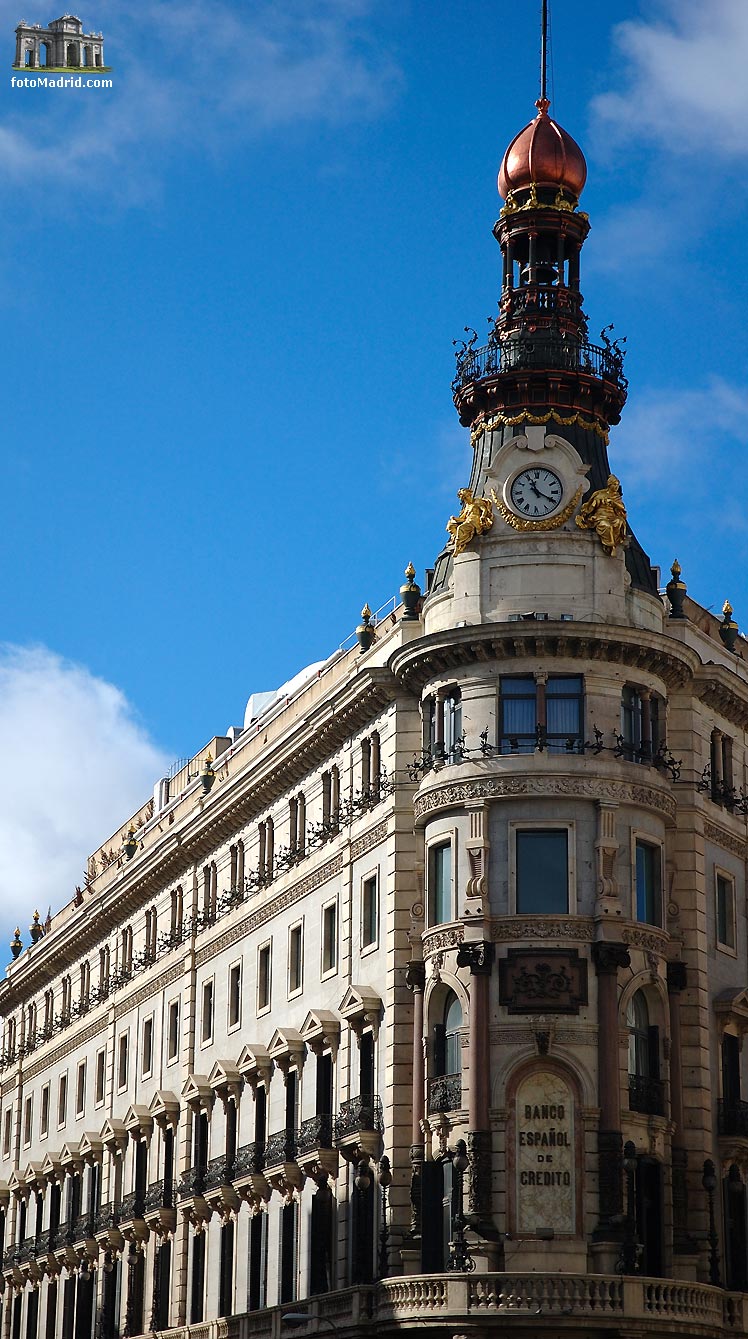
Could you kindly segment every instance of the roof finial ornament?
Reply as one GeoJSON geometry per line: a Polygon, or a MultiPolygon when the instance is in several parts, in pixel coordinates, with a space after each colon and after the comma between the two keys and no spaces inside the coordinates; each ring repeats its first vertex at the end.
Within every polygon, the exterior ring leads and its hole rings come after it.
{"type": "Polygon", "coordinates": [[[550,105],[547,95],[547,50],[548,28],[548,0],[542,0],[541,13],[541,47],[540,70],[540,96],[535,105],[542,115],[546,115],[550,105]]]}

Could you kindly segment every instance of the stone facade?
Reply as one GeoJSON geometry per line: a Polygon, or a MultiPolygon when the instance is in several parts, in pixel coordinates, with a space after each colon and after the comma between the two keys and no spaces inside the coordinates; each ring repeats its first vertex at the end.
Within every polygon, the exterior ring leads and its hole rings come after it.
{"type": "Polygon", "coordinates": [[[14,960],[0,989],[0,1218],[3,1234],[2,1339],[165,1332],[281,1338],[289,1310],[310,1334],[326,1323],[353,1336],[368,1327],[541,1333],[746,1333],[748,1105],[742,1098],[742,1038],[748,1022],[745,777],[748,671],[734,630],[689,600],[677,573],[664,594],[635,539],[582,525],[609,475],[606,428],[626,399],[620,359],[586,344],[576,286],[586,225],[560,181],[542,185],[515,186],[496,230],[505,255],[502,319],[515,322],[504,345],[462,354],[454,396],[476,451],[471,489],[461,492],[463,538],[441,553],[423,600],[409,577],[393,615],[280,692],[251,698],[243,728],[212,740],[89,858],[87,883],[14,960]],[[542,479],[559,494],[558,510],[537,524],[517,502],[542,479]],[[538,364],[537,313],[555,306],[567,312],[563,343],[552,324],[538,364]],[[494,499],[471,538],[469,505],[494,499]]]}
{"type": "Polygon", "coordinates": [[[86,33],[80,19],[71,15],[65,15],[51,22],[46,28],[39,24],[30,25],[22,21],[16,28],[16,48],[14,69],[77,69],[82,68],[105,69],[103,33],[86,33]]]}

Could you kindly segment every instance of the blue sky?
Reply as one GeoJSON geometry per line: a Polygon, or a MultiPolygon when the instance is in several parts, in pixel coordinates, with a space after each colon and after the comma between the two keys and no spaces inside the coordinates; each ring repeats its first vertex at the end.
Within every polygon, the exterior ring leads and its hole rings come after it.
{"type": "MultiPolygon", "coordinates": [[[[470,470],[469,444],[451,405],[452,341],[469,324],[483,333],[499,294],[496,172],[506,144],[535,111],[539,0],[466,0],[459,5],[357,0],[99,3],[78,10],[86,28],[104,30],[113,90],[17,90],[10,87],[17,9],[0,0],[8,67],[0,93],[0,290],[5,332],[3,395],[0,708],[6,755],[0,825],[0,905],[66,901],[85,857],[148,792],[163,761],[189,753],[242,716],[249,692],[276,687],[305,663],[328,655],[354,629],[364,599],[375,608],[395,592],[410,558],[421,574],[442,546],[445,521],[470,470]],[[44,756],[50,781],[40,796],[38,765],[44,756]]],[[[748,625],[743,576],[748,548],[742,489],[746,440],[745,230],[748,9],[744,0],[553,1],[551,111],[585,148],[590,173],[582,204],[592,216],[582,282],[593,335],[610,320],[628,339],[629,404],[610,446],[637,535],[664,572],[678,554],[692,595],[714,608],[728,596],[748,625]]],[[[43,24],[58,14],[34,1],[23,17],[43,24]]]]}

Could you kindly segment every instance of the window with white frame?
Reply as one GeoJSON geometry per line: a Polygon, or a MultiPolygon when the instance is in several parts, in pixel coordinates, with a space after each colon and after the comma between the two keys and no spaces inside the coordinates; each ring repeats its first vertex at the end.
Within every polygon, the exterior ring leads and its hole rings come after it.
{"type": "Polygon", "coordinates": [[[178,1056],[179,1044],[179,1019],[180,1009],[178,1000],[171,1000],[168,1006],[167,1051],[167,1063],[176,1061],[178,1056]]]}
{"type": "Polygon", "coordinates": [[[428,925],[436,925],[454,920],[452,841],[447,840],[435,843],[428,848],[428,925]]]}
{"type": "Polygon", "coordinates": [[[57,1118],[58,1127],[62,1127],[66,1124],[67,1104],[67,1097],[68,1077],[66,1072],[59,1077],[58,1096],[58,1109],[57,1118]]]}
{"type": "Polygon", "coordinates": [[[202,994],[201,1037],[201,1045],[207,1045],[213,1040],[214,984],[212,978],[203,982],[202,994]]]}
{"type": "Polygon", "coordinates": [[[3,1119],[3,1156],[7,1158],[11,1152],[12,1130],[12,1107],[8,1107],[5,1111],[3,1119]]]}
{"type": "Polygon", "coordinates": [[[514,911],[520,915],[539,915],[567,914],[570,909],[570,832],[567,826],[513,828],[514,848],[514,911]]]}
{"type": "Polygon", "coordinates": [[[85,1114],[86,1080],[86,1061],[82,1060],[77,1066],[76,1083],[76,1116],[79,1117],[85,1114]]]}
{"type": "Polygon", "coordinates": [[[33,1095],[30,1095],[25,1098],[24,1108],[23,1139],[24,1147],[28,1147],[32,1143],[33,1121],[33,1095]]]}
{"type": "Polygon", "coordinates": [[[153,1068],[153,1045],[154,1023],[153,1015],[144,1019],[142,1033],[141,1062],[141,1075],[144,1079],[151,1075],[153,1068]]]}
{"type": "Polygon", "coordinates": [[[379,877],[377,871],[363,878],[361,888],[361,945],[362,949],[375,945],[378,941],[379,927],[379,877]]]}
{"type": "Polygon", "coordinates": [[[105,1048],[101,1048],[96,1054],[95,1065],[95,1097],[94,1099],[96,1107],[102,1105],[105,1099],[106,1054],[105,1048]]]}
{"type": "Polygon", "coordinates": [[[129,1057],[128,1046],[129,1042],[128,1033],[126,1032],[120,1036],[118,1044],[117,1085],[120,1091],[126,1088],[128,1079],[128,1061],[129,1057]]]}
{"type": "Polygon", "coordinates": [[[716,933],[717,942],[720,947],[735,950],[736,946],[735,887],[734,878],[719,870],[715,870],[716,912],[716,933]]]}
{"type": "Polygon", "coordinates": [[[44,1138],[48,1137],[49,1125],[50,1089],[49,1082],[42,1087],[40,1094],[40,1138],[44,1138]]]}
{"type": "Polygon", "coordinates": [[[228,994],[228,1024],[229,1028],[237,1027],[241,1021],[242,979],[242,965],[240,961],[231,965],[229,969],[228,994]]]}
{"type": "Polygon", "coordinates": [[[337,927],[338,917],[337,902],[333,901],[322,908],[322,938],[321,971],[322,976],[335,972],[337,968],[338,945],[337,941],[338,933],[337,927]]]}
{"type": "Polygon", "coordinates": [[[299,993],[303,985],[303,924],[300,923],[291,927],[289,931],[288,952],[288,993],[289,997],[299,993]]]}
{"type": "Polygon", "coordinates": [[[271,998],[271,943],[267,942],[258,948],[257,985],[257,1014],[264,1012],[270,1008],[271,998]]]}

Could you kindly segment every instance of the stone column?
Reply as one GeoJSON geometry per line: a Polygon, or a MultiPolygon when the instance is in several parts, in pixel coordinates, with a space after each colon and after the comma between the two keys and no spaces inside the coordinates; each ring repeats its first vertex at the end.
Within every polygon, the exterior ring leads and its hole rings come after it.
{"type": "Polygon", "coordinates": [[[673,1246],[676,1254],[693,1254],[697,1248],[688,1231],[688,1193],[687,1180],[688,1154],[684,1142],[683,1113],[682,1044],[681,1036],[680,995],[687,987],[687,965],[679,960],[667,963],[667,980],[669,1007],[670,1041],[670,1095],[673,1130],[671,1150],[673,1223],[673,1246]]]}
{"type": "Polygon", "coordinates": [[[425,965],[423,961],[414,959],[408,963],[406,971],[406,985],[413,995],[412,1070],[412,1127],[410,1155],[411,1165],[411,1237],[418,1238],[421,1234],[421,1171],[424,1158],[423,1132],[421,1123],[424,1115],[424,1089],[425,1077],[424,1054],[424,1009],[425,965]]]}
{"type": "Polygon", "coordinates": [[[630,956],[625,944],[599,941],[592,945],[592,957],[597,975],[598,999],[598,1099],[601,1113],[598,1138],[599,1178],[599,1222],[594,1236],[600,1241],[614,1241],[620,1234],[620,1221],[623,1209],[621,1110],[617,970],[630,966],[630,956]]]}
{"type": "Polygon", "coordinates": [[[489,983],[494,957],[494,946],[488,941],[462,943],[456,959],[458,967],[469,966],[471,974],[471,994],[469,1024],[468,1148],[470,1161],[469,1209],[475,1228],[492,1231],[491,1214],[491,1146],[490,1123],[490,1018],[489,983]]]}

